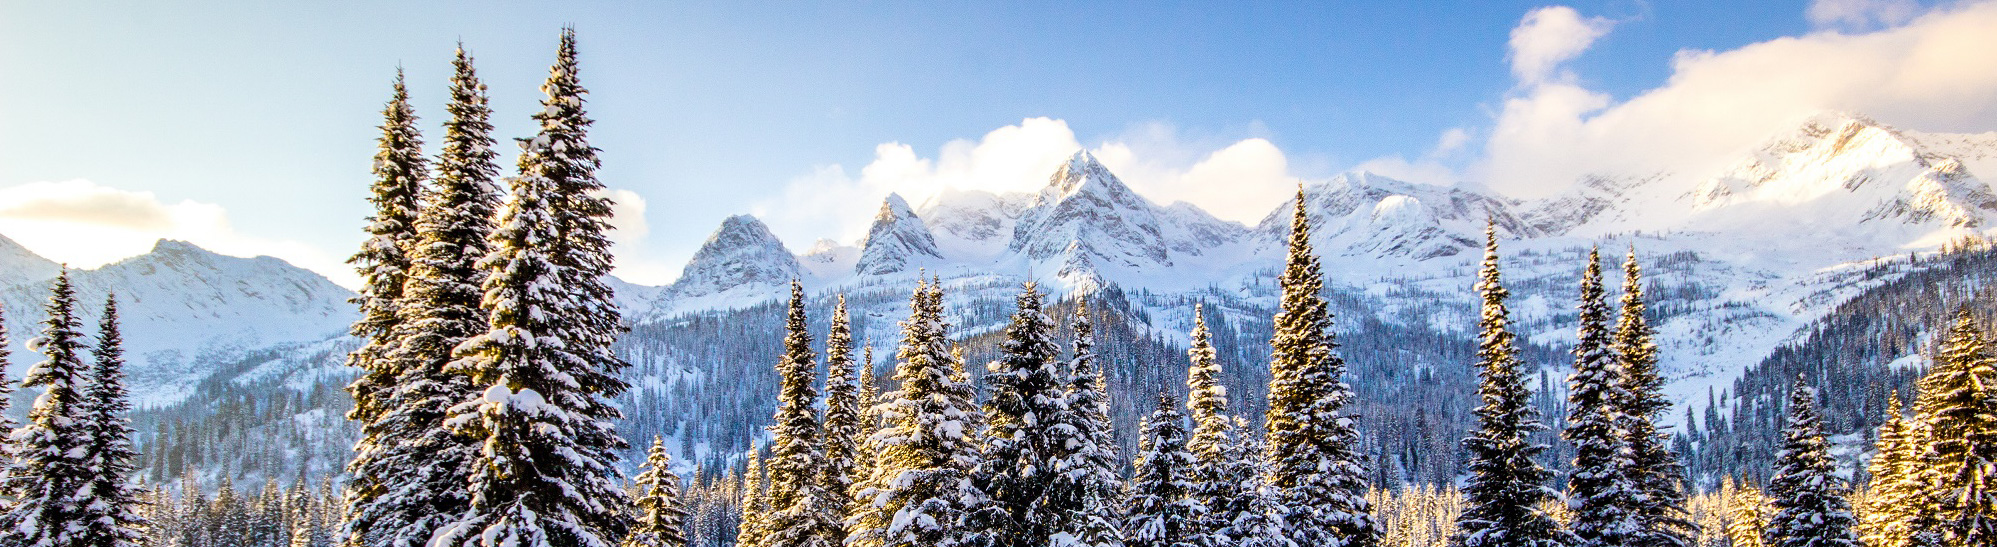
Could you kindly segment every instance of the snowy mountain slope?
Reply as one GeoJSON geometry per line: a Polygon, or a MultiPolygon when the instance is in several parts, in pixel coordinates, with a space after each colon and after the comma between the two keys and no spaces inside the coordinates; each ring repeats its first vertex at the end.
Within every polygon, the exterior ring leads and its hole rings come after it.
{"type": "Polygon", "coordinates": [[[906,271],[943,257],[932,234],[921,219],[898,194],[890,194],[885,200],[870,229],[862,246],[862,250],[855,267],[855,273],[862,275],[875,275],[906,271]]]}
{"type": "Polygon", "coordinates": [[[26,249],[13,240],[0,235],[0,288],[47,280],[56,276],[61,266],[26,249]]]}
{"type": "Polygon", "coordinates": [[[964,262],[980,262],[994,259],[1004,252],[1014,235],[1016,223],[1037,198],[1037,194],[1023,193],[996,194],[977,190],[945,189],[916,210],[938,241],[939,250],[950,260],[964,262]]]}
{"type": "MultiPolygon", "coordinates": [[[[153,405],[176,401],[190,393],[195,383],[212,373],[217,363],[234,360],[255,350],[287,344],[315,342],[342,336],[357,314],[348,300],[354,294],[311,272],[271,257],[241,258],[216,254],[185,242],[161,240],[150,252],[95,269],[72,271],[87,332],[93,333],[105,296],[117,291],[134,395],[139,405],[153,405]]],[[[0,292],[8,312],[8,331],[15,334],[14,374],[36,358],[17,345],[37,331],[49,290],[43,283],[28,283],[0,292]]]]}
{"type": "MultiPolygon", "coordinates": [[[[1305,187],[1304,193],[1314,230],[1313,244],[1321,255],[1385,258],[1405,258],[1418,261],[1455,256],[1468,249],[1481,249],[1485,220],[1496,222],[1502,233],[1513,237],[1536,235],[1538,231],[1516,217],[1512,211],[1515,205],[1502,199],[1466,190],[1405,182],[1365,172],[1351,172],[1305,187]]],[[[1260,248],[1279,253],[1286,245],[1296,201],[1293,197],[1274,209],[1254,228],[1260,248]]]]}

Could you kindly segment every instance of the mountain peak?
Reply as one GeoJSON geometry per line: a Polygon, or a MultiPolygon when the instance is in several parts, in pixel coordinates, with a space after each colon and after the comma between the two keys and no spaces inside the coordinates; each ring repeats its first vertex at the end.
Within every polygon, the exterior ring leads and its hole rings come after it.
{"type": "Polygon", "coordinates": [[[795,257],[759,218],[748,215],[736,215],[727,218],[706,241],[682,271],[681,277],[670,286],[669,291],[674,296],[683,298],[705,296],[739,286],[773,287],[783,285],[799,275],[800,267],[795,257]]]}
{"type": "Polygon", "coordinates": [[[859,274],[880,274],[905,271],[912,261],[928,258],[942,258],[933,235],[901,196],[891,193],[885,200],[870,229],[855,269],[859,274]]]}
{"type": "Polygon", "coordinates": [[[1129,188],[1085,149],[1077,152],[1050,177],[1049,187],[1042,192],[1043,202],[1074,194],[1089,192],[1103,193],[1113,195],[1133,194],[1129,188]]]}

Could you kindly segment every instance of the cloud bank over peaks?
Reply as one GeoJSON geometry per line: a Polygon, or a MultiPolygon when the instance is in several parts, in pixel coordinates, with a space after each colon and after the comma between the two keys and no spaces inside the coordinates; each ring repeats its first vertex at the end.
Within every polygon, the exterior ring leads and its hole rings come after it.
{"type": "Polygon", "coordinates": [[[248,236],[235,231],[221,205],[189,200],[168,203],[152,192],[124,190],[100,185],[87,180],[36,181],[0,189],[0,232],[43,257],[80,268],[93,268],[150,251],[158,239],[184,240],[222,254],[238,256],[269,255],[317,272],[346,287],[357,286],[357,276],[340,259],[304,242],[248,236]]]}
{"type": "Polygon", "coordinates": [[[781,195],[756,203],[752,210],[785,241],[801,244],[832,233],[841,242],[853,243],[865,234],[871,214],[889,193],[899,194],[916,206],[947,189],[1003,192],[1036,192],[1048,183],[1048,177],[1077,150],[1087,149],[1141,195],[1166,205],[1179,200],[1193,203],[1222,219],[1253,223],[1293,190],[1298,179],[1286,154],[1270,141],[1262,137],[1225,141],[1186,138],[1166,124],[1146,124],[1091,146],[1084,146],[1064,120],[1036,117],[993,130],[976,140],[958,139],[943,144],[931,157],[924,157],[908,144],[891,142],[876,146],[872,160],[855,172],[840,165],[821,166],[791,181],[781,195]]]}

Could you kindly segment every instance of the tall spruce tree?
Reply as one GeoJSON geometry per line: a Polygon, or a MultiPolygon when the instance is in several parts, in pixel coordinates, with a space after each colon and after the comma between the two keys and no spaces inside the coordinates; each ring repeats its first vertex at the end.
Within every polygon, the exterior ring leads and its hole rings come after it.
{"type": "Polygon", "coordinates": [[[1558,497],[1546,485],[1553,475],[1535,460],[1546,448],[1531,441],[1531,434],[1545,429],[1532,405],[1514,334],[1509,331],[1508,292],[1502,285],[1495,225],[1487,223],[1485,255],[1476,288],[1482,299],[1478,357],[1481,382],[1478,392],[1482,404],[1475,412],[1479,428],[1464,440],[1470,476],[1463,490],[1467,507],[1456,519],[1457,530],[1450,544],[1464,546],[1568,547],[1580,541],[1541,508],[1558,497]]]}
{"type": "Polygon", "coordinates": [[[786,328],[785,353],[777,365],[780,384],[773,424],[769,429],[773,435],[771,458],[764,463],[769,475],[769,535],[764,541],[765,547],[836,547],[843,534],[840,519],[846,505],[828,489],[825,480],[827,472],[821,423],[814,405],[818,396],[813,386],[817,374],[816,357],[808,330],[801,283],[793,279],[786,328]]]}
{"type": "MultiPolygon", "coordinates": [[[[596,149],[587,142],[587,131],[592,122],[583,109],[587,92],[579,82],[575,29],[562,30],[557,59],[544,86],[543,110],[532,117],[540,124],[537,136],[522,140],[518,169],[522,177],[540,177],[549,180],[550,219],[557,237],[550,242],[549,259],[560,267],[554,271],[560,287],[567,292],[568,302],[562,310],[565,319],[557,324],[563,338],[582,363],[572,371],[580,388],[597,396],[578,400],[578,412],[597,419],[597,426],[577,431],[578,451],[613,468],[619,453],[627,447],[611,425],[622,414],[609,402],[629,387],[618,377],[628,365],[610,348],[625,329],[606,280],[613,266],[608,235],[613,202],[605,196],[606,188],[595,176],[600,164],[596,149]]],[[[624,525],[616,514],[595,515],[607,528],[620,529],[624,525]]],[[[601,490],[611,482],[605,481],[583,493],[615,496],[618,492],[601,490]]]]}
{"type": "Polygon", "coordinates": [[[1134,463],[1135,471],[1125,493],[1124,539],[1127,547],[1201,547],[1204,539],[1198,531],[1199,524],[1207,519],[1207,508],[1193,495],[1195,459],[1187,447],[1187,433],[1177,399],[1161,393],[1156,409],[1145,419],[1140,432],[1140,451],[1134,463]]]}
{"type": "Polygon", "coordinates": [[[475,395],[466,376],[447,372],[453,349],[465,340],[485,332],[488,318],[481,306],[480,287],[487,275],[476,262],[491,250],[485,238],[491,231],[498,198],[494,181],[498,172],[484,87],[477,78],[470,55],[460,45],[456,54],[442,150],[436,162],[437,176],[414,222],[415,236],[407,255],[409,265],[396,307],[397,320],[391,330],[392,341],[383,358],[397,374],[394,383],[379,390],[381,408],[375,419],[362,423],[364,439],[374,449],[355,457],[349,473],[396,488],[383,488],[369,503],[354,507],[348,519],[357,527],[377,532],[371,536],[383,547],[421,547],[446,522],[470,508],[470,498],[463,487],[479,445],[446,429],[443,424],[452,406],[475,395]]]}
{"type": "Polygon", "coordinates": [[[41,335],[29,342],[29,349],[43,354],[45,359],[27,370],[22,387],[42,389],[27,417],[27,423],[11,435],[18,457],[15,477],[4,486],[15,502],[0,519],[0,545],[48,547],[87,547],[86,529],[93,516],[86,493],[92,488],[95,477],[88,451],[90,438],[87,366],[83,363],[84,339],[75,311],[76,297],[66,269],[53,284],[41,335]]]}
{"type": "Polygon", "coordinates": [[[1862,514],[1855,531],[1866,547],[1906,547],[1913,531],[1908,527],[1921,503],[1920,492],[1925,486],[1913,479],[1920,467],[1917,441],[1902,414],[1902,404],[1897,392],[1889,394],[1886,421],[1880,425],[1876,444],[1877,452],[1869,466],[1870,492],[1865,498],[1862,514]]]}
{"type": "Polygon", "coordinates": [[[1799,377],[1789,399],[1789,416],[1783,433],[1784,439],[1769,486],[1774,513],[1763,536],[1764,543],[1769,547],[1855,547],[1860,544],[1852,532],[1854,520],[1847,498],[1849,489],[1844,481],[1835,474],[1836,466],[1821,428],[1821,419],[1817,413],[1814,390],[1799,377]]]}
{"type": "Polygon", "coordinates": [[[1727,516],[1727,525],[1724,533],[1731,547],[1764,547],[1763,535],[1768,521],[1768,505],[1769,501],[1764,493],[1752,484],[1742,483],[1734,491],[1732,496],[1726,500],[1727,516]]]}
{"type": "Polygon", "coordinates": [[[904,338],[898,350],[896,373],[899,389],[886,395],[879,407],[887,426],[868,440],[876,465],[855,506],[861,510],[848,520],[849,547],[959,547],[967,534],[958,526],[966,511],[976,505],[981,495],[968,481],[970,473],[979,460],[973,429],[979,419],[973,402],[965,399],[967,388],[958,384],[951,369],[953,361],[944,321],[940,290],[923,281],[911,299],[911,317],[902,323],[904,338]]]}
{"type": "Polygon", "coordinates": [[[375,547],[390,545],[385,536],[396,528],[395,524],[381,526],[369,516],[368,507],[399,484],[375,471],[373,461],[379,457],[383,439],[375,424],[388,409],[381,393],[396,382],[401,372],[386,355],[399,345],[393,336],[400,319],[397,307],[411,266],[409,254],[416,241],[415,223],[421,208],[422,189],[429,173],[402,72],[398,68],[393,94],[383,111],[384,121],[373,168],[375,179],[370,200],[375,210],[366,229],[369,238],[349,261],[361,277],[361,288],[352,302],[360,306],[360,318],[352,325],[351,333],[362,340],[362,345],[347,356],[347,365],[360,369],[358,378],[346,387],[354,402],[347,418],[363,425],[363,435],[355,446],[355,459],[348,466],[351,476],[345,485],[349,512],[358,517],[347,521],[342,540],[347,547],[375,547]]]}
{"type": "Polygon", "coordinates": [[[735,547],[765,547],[770,532],[769,521],[771,510],[766,485],[764,469],[760,459],[760,451],[752,446],[747,456],[744,473],[741,506],[741,515],[737,529],[735,547]]]}
{"type": "Polygon", "coordinates": [[[655,436],[654,442],[648,451],[647,458],[642,470],[635,478],[638,495],[635,501],[638,514],[635,525],[622,543],[622,547],[684,547],[688,544],[684,531],[686,512],[681,496],[681,478],[671,471],[671,457],[661,437],[655,436]]]}
{"type": "Polygon", "coordinates": [[[1630,449],[1620,429],[1625,420],[1620,402],[1625,400],[1622,366],[1614,352],[1608,324],[1609,309],[1606,303],[1598,250],[1591,250],[1581,283],[1574,371],[1569,378],[1569,412],[1562,436],[1574,446],[1575,458],[1568,481],[1568,501],[1572,514],[1569,527],[1587,547],[1619,547],[1630,545],[1642,528],[1633,504],[1639,486],[1633,481],[1630,449]]]}
{"type": "MultiPolygon", "coordinates": [[[[438,532],[429,547],[611,547],[627,533],[629,500],[616,483],[616,455],[609,450],[621,446],[610,421],[619,415],[607,400],[624,386],[591,357],[596,340],[579,332],[565,266],[552,259],[559,238],[551,210],[554,181],[532,169],[511,180],[511,192],[489,241],[493,251],[479,262],[485,272],[482,307],[488,313],[488,331],[461,343],[448,370],[467,376],[478,395],[453,407],[445,424],[482,444],[470,481],[471,508],[438,532]]],[[[526,145],[530,149],[552,145],[539,137],[526,145]]]]}
{"type": "MultiPolygon", "coordinates": [[[[15,443],[6,437],[21,426],[12,416],[12,401],[16,389],[14,381],[8,377],[7,371],[11,366],[10,338],[5,327],[6,322],[4,314],[0,314],[0,492],[8,491],[6,485],[10,483],[17,461],[15,443]]],[[[0,499],[0,514],[4,514],[10,507],[10,502],[0,499]]]]}
{"type": "Polygon", "coordinates": [[[82,538],[83,544],[96,547],[125,547],[141,545],[142,537],[139,529],[144,523],[136,511],[140,503],[139,494],[126,480],[137,468],[135,460],[139,454],[133,445],[129,414],[131,406],[125,380],[123,352],[115,294],[107,296],[101,319],[97,346],[94,351],[95,363],[88,376],[88,384],[83,394],[87,405],[86,428],[88,432],[87,463],[90,474],[87,492],[79,503],[86,513],[82,538]]]}
{"type": "Polygon", "coordinates": [[[1271,342],[1271,371],[1266,426],[1268,484],[1273,491],[1275,505],[1292,538],[1301,544],[1331,547],[1372,547],[1378,539],[1365,495],[1368,486],[1357,448],[1359,439],[1354,420],[1343,411],[1354,395],[1342,378],[1345,367],[1331,330],[1332,316],[1321,294],[1323,287],[1321,265],[1312,253],[1305,194],[1299,187],[1285,268],[1279,279],[1282,293],[1271,342]]]}
{"type": "Polygon", "coordinates": [[[1989,341],[1966,308],[1958,311],[1941,344],[1941,351],[1933,370],[1921,381],[1923,414],[1927,419],[1928,447],[1925,457],[1932,497],[1946,543],[1950,545],[1997,545],[1997,475],[1997,428],[1997,354],[1993,354],[1989,341]]]}
{"type": "Polygon", "coordinates": [[[1230,520],[1224,531],[1225,537],[1237,547],[1298,547],[1298,543],[1288,535],[1280,519],[1265,480],[1267,475],[1263,470],[1265,448],[1261,437],[1252,433],[1245,418],[1236,417],[1235,428],[1240,434],[1233,452],[1236,468],[1246,471],[1234,476],[1239,482],[1242,495],[1240,509],[1231,508],[1218,515],[1230,520]]]}
{"type": "Polygon", "coordinates": [[[1059,467],[1057,445],[1069,429],[1057,429],[1051,421],[1060,417],[1067,403],[1059,358],[1060,349],[1053,340],[1054,321],[1043,312],[1043,297],[1035,283],[1028,281],[1016,299],[1016,309],[1000,345],[1001,357],[988,364],[984,380],[989,396],[982,409],[988,423],[982,438],[983,459],[971,479],[991,502],[968,516],[967,523],[983,544],[1007,547],[1045,546],[1066,519],[1064,515],[1049,513],[1053,506],[1043,497],[1059,467]]]}
{"type": "MultiPolygon", "coordinates": [[[[826,343],[826,407],[824,413],[824,441],[825,463],[821,477],[823,486],[843,508],[851,503],[854,490],[853,485],[859,469],[862,455],[859,445],[872,428],[864,420],[860,379],[856,377],[850,317],[844,294],[838,296],[826,343]]],[[[835,545],[844,543],[843,525],[838,525],[835,545]]]]}
{"type": "Polygon", "coordinates": [[[1194,456],[1192,496],[1207,509],[1206,516],[1198,522],[1188,523],[1188,530],[1201,546],[1230,547],[1240,540],[1228,533],[1235,515],[1251,510],[1253,504],[1252,493],[1244,491],[1242,477],[1255,475],[1257,470],[1237,454],[1235,419],[1228,414],[1228,394],[1221,382],[1222,369],[1211,341],[1211,333],[1204,320],[1203,306],[1196,305],[1194,312],[1195,325],[1190,334],[1188,381],[1188,406],[1194,426],[1187,448],[1194,456]]]}
{"type": "Polygon", "coordinates": [[[1064,518],[1048,541],[1055,547],[1120,547],[1123,543],[1118,502],[1120,483],[1118,458],[1109,415],[1110,409],[1104,372],[1096,364],[1092,323],[1086,298],[1078,301],[1070,326],[1074,334],[1069,360],[1064,369],[1066,375],[1063,395],[1068,401],[1066,410],[1053,423],[1059,433],[1066,436],[1058,445],[1056,474],[1045,495],[1050,513],[1064,518]]]}
{"type": "Polygon", "coordinates": [[[1629,447],[1636,495],[1631,506],[1639,528],[1631,540],[1632,547],[1690,547],[1697,527],[1689,520],[1684,491],[1679,487],[1684,468],[1669,446],[1669,435],[1657,425],[1672,405],[1663,393],[1664,382],[1658,368],[1657,348],[1654,342],[1654,329],[1648,324],[1641,270],[1632,247],[1623,265],[1625,276],[1620,315],[1617,322],[1613,346],[1622,368],[1620,379],[1624,386],[1617,394],[1628,399],[1616,403],[1622,408],[1622,433],[1629,447]]]}

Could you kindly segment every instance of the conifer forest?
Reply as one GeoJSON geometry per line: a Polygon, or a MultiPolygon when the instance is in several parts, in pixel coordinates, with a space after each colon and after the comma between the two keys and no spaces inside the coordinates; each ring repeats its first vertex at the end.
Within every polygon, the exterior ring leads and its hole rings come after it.
{"type": "MultiPolygon", "coordinates": [[[[136,300],[66,269],[34,290],[40,309],[0,309],[36,329],[0,333],[0,360],[33,362],[19,379],[1,377],[0,542],[11,547],[1997,547],[1997,249],[1975,237],[1818,274],[1851,288],[1735,377],[1674,393],[1685,364],[1726,357],[1687,349],[1683,318],[1725,316],[1724,329],[1771,329],[1778,323],[1700,277],[1726,267],[1637,230],[1565,248],[1529,241],[1558,223],[1453,193],[1469,234],[1442,242],[1462,258],[1446,288],[1412,274],[1358,290],[1338,275],[1349,225],[1326,220],[1334,201],[1303,185],[1265,223],[1272,262],[1233,286],[1170,292],[1115,282],[1111,257],[1186,257],[1170,218],[1128,232],[1080,231],[1139,251],[1102,251],[1080,235],[1054,242],[1039,277],[953,270],[909,204],[891,195],[855,259],[863,281],[821,284],[787,251],[755,256],[769,232],[752,218],[731,218],[694,260],[718,273],[701,282],[760,281],[775,297],[729,300],[684,280],[660,294],[728,304],[654,313],[612,271],[613,201],[595,145],[574,28],[563,29],[532,122],[508,169],[473,55],[457,48],[438,134],[418,116],[400,68],[380,114],[363,242],[347,262],[360,277],[350,330],[340,339],[239,354],[183,402],[135,405],[118,309],[136,300]],[[315,376],[259,372],[337,362],[315,376]]],[[[1091,206],[1014,212],[1015,239],[1116,215],[1128,191],[1089,152],[1076,153],[1040,199],[1098,191],[1091,206]]]]}

